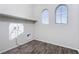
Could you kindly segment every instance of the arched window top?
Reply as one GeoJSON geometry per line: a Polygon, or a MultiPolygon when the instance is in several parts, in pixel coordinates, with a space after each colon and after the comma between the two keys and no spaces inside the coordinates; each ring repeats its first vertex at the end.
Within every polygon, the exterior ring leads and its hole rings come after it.
{"type": "Polygon", "coordinates": [[[43,9],[42,14],[41,12],[41,16],[42,24],[49,24],[49,16],[48,9],[43,9]]]}
{"type": "Polygon", "coordinates": [[[68,14],[68,10],[67,5],[62,4],[57,6],[55,11],[56,15],[56,23],[67,24],[68,14]]]}
{"type": "Polygon", "coordinates": [[[42,14],[44,12],[48,12],[48,9],[46,8],[42,10],[42,14]]]}
{"type": "Polygon", "coordinates": [[[56,11],[59,7],[61,9],[62,8],[66,8],[67,10],[68,6],[65,4],[61,4],[57,6],[56,9],[56,11]]]}

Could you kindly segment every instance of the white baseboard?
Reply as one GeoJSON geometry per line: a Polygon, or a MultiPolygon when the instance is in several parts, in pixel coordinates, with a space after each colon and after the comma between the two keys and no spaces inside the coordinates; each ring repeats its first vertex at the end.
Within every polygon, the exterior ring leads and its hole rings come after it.
{"type": "Polygon", "coordinates": [[[17,47],[18,46],[15,46],[11,47],[11,48],[0,51],[0,54],[12,49],[17,47]]]}
{"type": "MultiPolygon", "coordinates": [[[[40,41],[46,42],[52,44],[58,45],[64,47],[72,49],[77,50],[79,54],[79,50],[79,49],[68,46],[64,45],[56,44],[58,43],[53,43],[43,40],[38,40],[40,41]]],[[[37,40],[39,39],[35,39],[37,40]]]]}

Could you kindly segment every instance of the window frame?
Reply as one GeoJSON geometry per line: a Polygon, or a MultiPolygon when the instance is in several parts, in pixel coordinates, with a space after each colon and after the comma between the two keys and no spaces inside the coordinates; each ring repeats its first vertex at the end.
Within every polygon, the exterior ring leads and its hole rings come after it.
{"type": "Polygon", "coordinates": [[[68,24],[68,6],[65,4],[59,4],[61,5],[57,5],[57,7],[55,9],[55,24],[68,24]],[[64,22],[58,23],[56,21],[56,13],[58,8],[60,7],[63,6],[67,8],[67,23],[62,23],[64,22]]]}

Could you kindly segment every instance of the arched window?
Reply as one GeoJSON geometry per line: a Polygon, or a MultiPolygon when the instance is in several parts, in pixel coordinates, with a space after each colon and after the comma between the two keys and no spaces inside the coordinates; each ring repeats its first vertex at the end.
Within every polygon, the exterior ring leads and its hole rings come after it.
{"type": "Polygon", "coordinates": [[[56,18],[56,23],[61,24],[67,24],[68,20],[68,9],[66,5],[60,4],[62,5],[58,5],[55,11],[56,15],[55,14],[56,18]]]}
{"type": "Polygon", "coordinates": [[[48,9],[44,9],[41,14],[41,18],[42,24],[49,24],[49,16],[48,9]]]}

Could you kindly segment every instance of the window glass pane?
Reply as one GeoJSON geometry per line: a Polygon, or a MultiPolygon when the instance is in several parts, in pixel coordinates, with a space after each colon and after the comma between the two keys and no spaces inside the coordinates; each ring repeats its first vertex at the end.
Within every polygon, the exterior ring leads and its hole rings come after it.
{"type": "Polygon", "coordinates": [[[67,15],[68,17],[67,13],[68,11],[67,10],[67,6],[61,5],[57,7],[56,12],[56,23],[60,23],[67,24],[67,15]]]}
{"type": "Polygon", "coordinates": [[[44,10],[42,13],[42,24],[49,24],[49,19],[48,10],[44,10]]]}

